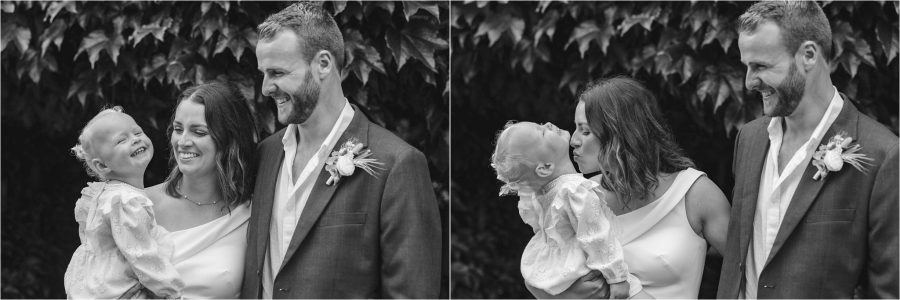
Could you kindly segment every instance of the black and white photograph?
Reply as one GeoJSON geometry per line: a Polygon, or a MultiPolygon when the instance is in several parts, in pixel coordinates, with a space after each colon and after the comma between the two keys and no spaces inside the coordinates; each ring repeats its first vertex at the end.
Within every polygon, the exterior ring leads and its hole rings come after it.
{"type": "Polygon", "coordinates": [[[447,298],[449,294],[449,207],[448,2],[327,2],[47,1],[2,1],[2,156],[2,298],[447,298]]]}
{"type": "Polygon", "coordinates": [[[453,2],[451,9],[451,181],[451,298],[785,298],[898,298],[898,106],[898,2],[723,1],[643,2],[572,1],[494,2],[453,2]]]}
{"type": "Polygon", "coordinates": [[[2,1],[0,12],[0,298],[7,299],[745,299],[900,299],[900,1],[554,1],[71,1],[2,1]]]}

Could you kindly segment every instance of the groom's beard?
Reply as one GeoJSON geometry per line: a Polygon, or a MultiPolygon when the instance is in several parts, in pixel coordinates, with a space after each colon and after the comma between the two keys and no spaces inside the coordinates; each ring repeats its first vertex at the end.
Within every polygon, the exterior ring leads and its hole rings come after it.
{"type": "Polygon", "coordinates": [[[769,117],[784,117],[789,116],[795,111],[801,100],[804,93],[805,81],[805,77],[799,73],[795,64],[791,64],[788,75],[784,81],[774,88],[777,98],[778,96],[777,102],[771,113],[768,114],[769,117]]]}
{"type": "Polygon", "coordinates": [[[313,78],[312,70],[308,70],[306,75],[300,88],[297,92],[291,95],[291,101],[293,108],[291,116],[288,117],[286,124],[301,124],[307,121],[314,111],[317,105],[320,92],[320,85],[313,78]]]}

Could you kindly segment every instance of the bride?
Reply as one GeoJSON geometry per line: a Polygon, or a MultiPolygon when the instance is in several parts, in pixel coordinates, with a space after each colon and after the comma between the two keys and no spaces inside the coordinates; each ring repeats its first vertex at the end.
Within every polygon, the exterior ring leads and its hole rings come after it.
{"type": "MultiPolygon", "coordinates": [[[[572,135],[571,144],[575,161],[581,173],[603,172],[591,179],[597,181],[607,190],[607,203],[616,215],[623,233],[620,237],[628,267],[632,273],[641,280],[645,292],[655,298],[697,298],[707,250],[707,243],[720,252],[725,245],[730,213],[729,203],[720,189],[685,156],[675,141],[669,128],[663,122],[653,94],[639,82],[626,76],[599,80],[589,85],[579,96],[575,114],[576,131],[572,135]]],[[[578,284],[595,283],[582,280],[578,284]]]]}
{"type": "Polygon", "coordinates": [[[247,226],[250,213],[249,202],[255,170],[255,149],[258,138],[254,120],[246,100],[231,83],[215,82],[189,88],[182,93],[167,131],[171,149],[170,166],[174,167],[165,182],[145,189],[152,202],[158,224],[170,231],[175,247],[173,262],[185,283],[184,298],[238,298],[243,274],[247,226]]]}

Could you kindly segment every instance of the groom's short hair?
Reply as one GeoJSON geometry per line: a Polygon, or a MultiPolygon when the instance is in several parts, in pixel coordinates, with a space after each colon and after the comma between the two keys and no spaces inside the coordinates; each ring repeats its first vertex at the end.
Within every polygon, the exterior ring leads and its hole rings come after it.
{"type": "Polygon", "coordinates": [[[815,1],[791,1],[778,0],[774,1],[764,1],[753,4],[747,11],[740,16],[738,22],[738,32],[752,32],[763,22],[774,22],[782,31],[782,41],[792,56],[799,48],[800,44],[806,41],[813,41],[821,47],[826,61],[831,59],[832,33],[829,23],[821,7],[815,1]]]}
{"type": "Polygon", "coordinates": [[[307,2],[302,2],[293,4],[282,10],[267,17],[265,21],[258,26],[260,40],[272,39],[275,35],[284,30],[291,30],[302,40],[301,51],[305,60],[311,61],[314,54],[322,50],[329,51],[335,58],[335,64],[338,70],[342,69],[344,60],[344,44],[341,32],[332,16],[323,8],[321,3],[307,2]]]}

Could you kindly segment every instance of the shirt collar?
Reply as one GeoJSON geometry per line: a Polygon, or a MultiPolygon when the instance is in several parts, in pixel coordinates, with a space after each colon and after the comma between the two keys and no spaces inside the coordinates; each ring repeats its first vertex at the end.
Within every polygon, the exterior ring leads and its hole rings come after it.
{"type": "MultiPolygon", "coordinates": [[[[337,140],[343,133],[349,125],[355,114],[355,112],[347,99],[344,97],[344,105],[340,114],[334,125],[320,147],[319,151],[325,150],[326,151],[332,149],[337,140]]],[[[299,124],[289,124],[282,139],[282,142],[286,152],[289,147],[297,147],[297,137],[296,139],[299,124]]]]}
{"type": "MultiPolygon", "coordinates": [[[[830,102],[828,107],[808,140],[813,141],[810,145],[815,146],[818,144],[818,139],[821,139],[827,129],[835,120],[843,107],[844,102],[835,86],[833,86],[834,94],[830,102]]],[[[767,128],[770,140],[774,139],[783,135],[782,121],[784,117],[773,117],[770,122],[767,128]]]]}

